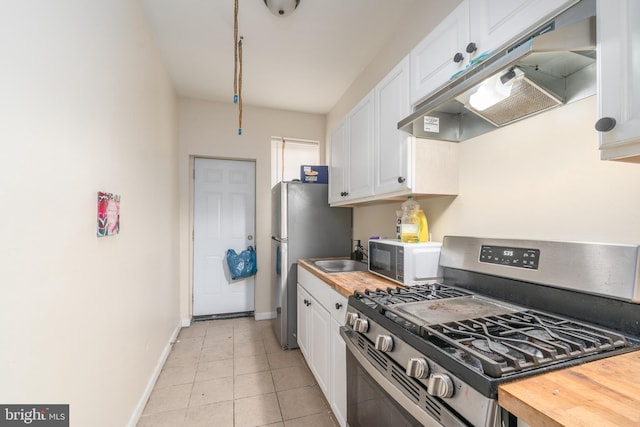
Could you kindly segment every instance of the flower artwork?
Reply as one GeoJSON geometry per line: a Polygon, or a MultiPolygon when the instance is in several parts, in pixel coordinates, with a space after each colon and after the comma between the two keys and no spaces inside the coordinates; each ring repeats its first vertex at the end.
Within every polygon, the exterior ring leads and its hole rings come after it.
{"type": "Polygon", "coordinates": [[[120,196],[112,193],[98,192],[98,211],[97,236],[100,237],[114,235],[119,233],[120,201],[120,196]]]}

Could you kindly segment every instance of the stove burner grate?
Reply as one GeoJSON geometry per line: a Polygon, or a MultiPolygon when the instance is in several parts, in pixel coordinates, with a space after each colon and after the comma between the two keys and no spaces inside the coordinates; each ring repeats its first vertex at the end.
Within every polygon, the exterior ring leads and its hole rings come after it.
{"type": "Polygon", "coordinates": [[[513,373],[546,366],[627,346],[627,339],[621,334],[557,316],[532,310],[526,310],[521,312],[422,326],[422,336],[443,349],[465,364],[494,378],[500,378],[513,373]]]}

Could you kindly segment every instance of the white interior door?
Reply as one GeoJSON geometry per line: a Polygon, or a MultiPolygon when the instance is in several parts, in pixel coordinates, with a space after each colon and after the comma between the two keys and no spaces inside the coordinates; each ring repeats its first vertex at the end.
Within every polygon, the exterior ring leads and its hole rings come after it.
{"type": "Polygon", "coordinates": [[[193,289],[193,316],[245,312],[254,310],[254,277],[237,280],[232,280],[226,262],[226,250],[233,249],[238,253],[250,245],[255,246],[255,162],[195,158],[194,181],[194,242],[193,289]]]}

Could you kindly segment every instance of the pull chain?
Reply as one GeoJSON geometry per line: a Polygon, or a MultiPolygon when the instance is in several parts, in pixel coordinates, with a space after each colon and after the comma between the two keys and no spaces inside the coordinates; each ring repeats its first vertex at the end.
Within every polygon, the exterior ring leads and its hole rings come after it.
{"type": "Polygon", "coordinates": [[[238,20],[239,0],[235,0],[234,17],[234,93],[233,102],[238,104],[238,80],[237,76],[238,76],[237,70],[238,66],[238,20]]]}
{"type": "Polygon", "coordinates": [[[242,107],[242,51],[243,37],[241,36],[238,43],[239,57],[239,65],[238,88],[238,102],[239,108],[238,129],[238,135],[242,135],[242,112],[243,114],[242,107]]]}

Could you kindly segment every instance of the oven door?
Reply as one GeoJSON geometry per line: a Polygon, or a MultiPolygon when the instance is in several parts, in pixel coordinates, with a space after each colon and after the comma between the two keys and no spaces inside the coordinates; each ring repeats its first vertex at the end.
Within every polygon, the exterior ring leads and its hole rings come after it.
{"type": "Polygon", "coordinates": [[[348,336],[355,333],[344,327],[340,329],[340,333],[346,344],[347,396],[347,423],[349,427],[427,426],[442,427],[439,423],[411,401],[364,358],[348,336]]]}

